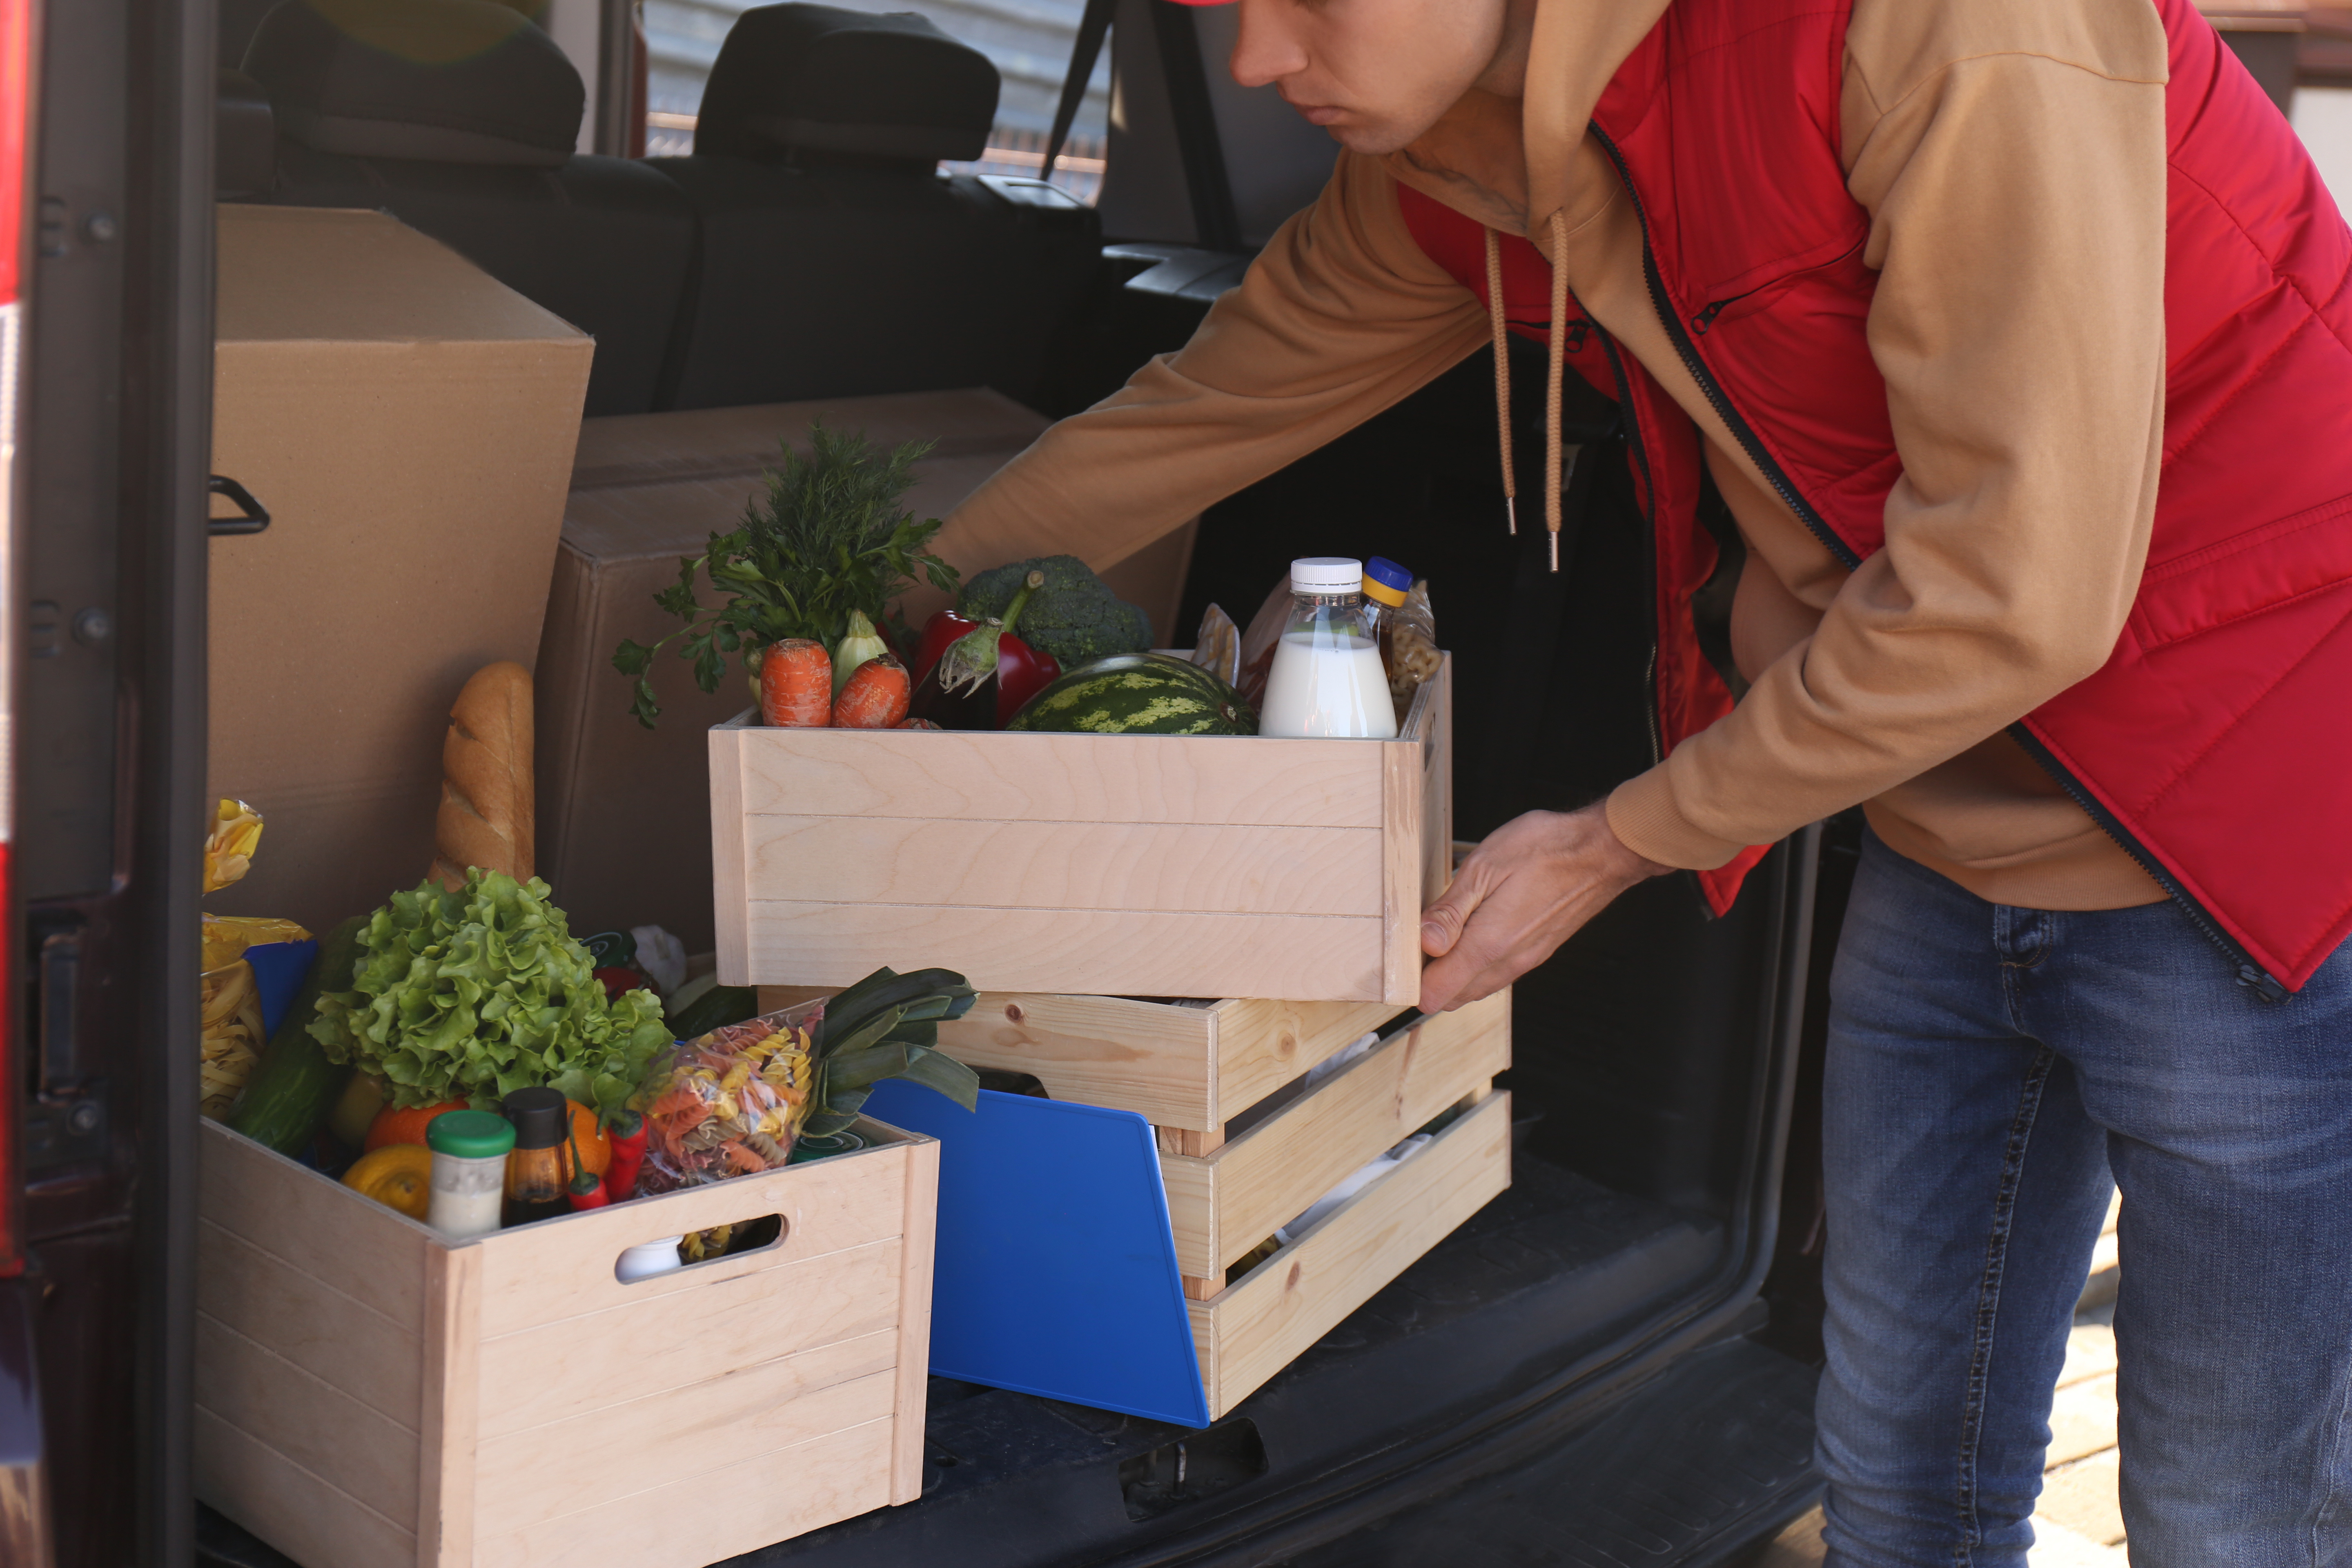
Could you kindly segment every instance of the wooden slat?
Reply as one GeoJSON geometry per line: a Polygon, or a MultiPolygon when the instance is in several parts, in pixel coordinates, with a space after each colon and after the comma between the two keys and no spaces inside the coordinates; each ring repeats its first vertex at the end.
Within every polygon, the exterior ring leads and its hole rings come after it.
{"type": "Polygon", "coordinates": [[[1383,796],[1382,864],[1383,997],[1409,1005],[1418,1001],[1422,958],[1419,931],[1422,907],[1423,789],[1427,742],[1412,736],[1426,734],[1431,718],[1431,695],[1425,688],[1417,695],[1405,738],[1382,743],[1383,796]]]}
{"type": "Polygon", "coordinates": [[[1308,1003],[1236,998],[1223,1002],[1213,1010],[1217,1062],[1215,1107],[1219,1126],[1364,1035],[1399,1016],[1399,1005],[1386,1001],[1308,1003]]]}
{"type": "Polygon", "coordinates": [[[425,1249],[438,1243],[429,1229],[209,1120],[200,1121],[198,1214],[216,1226],[289,1264],[415,1333],[421,1327],[425,1249]],[[299,1258],[286,1256],[298,1246],[299,1258]]]}
{"type": "Polygon", "coordinates": [[[906,1215],[897,1331],[898,1361],[890,1395],[894,1428],[889,1499],[895,1504],[913,1501],[921,1495],[928,1387],[928,1359],[932,1304],[940,1147],[936,1142],[926,1142],[908,1150],[904,1202],[906,1215]]]}
{"type": "Polygon", "coordinates": [[[751,817],[745,825],[750,882],[762,900],[834,901],[854,889],[858,902],[1056,910],[1131,910],[1359,916],[1380,903],[1383,837],[1368,828],[1011,822],[777,815],[751,817]]]}
{"type": "Polygon", "coordinates": [[[1213,1419],[1229,1411],[1509,1184],[1509,1095],[1496,1094],[1456,1122],[1425,1148],[1319,1222],[1312,1231],[1209,1301],[1187,1303],[1213,1419]]]}
{"type": "Polygon", "coordinates": [[[684,1481],[640,1491],[628,1488],[625,1450],[613,1454],[611,1500],[594,1508],[492,1537],[480,1542],[479,1559],[507,1568],[578,1568],[584,1563],[628,1564],[632,1568],[698,1568],[887,1504],[893,1423],[887,1417],[792,1448],[755,1456],[684,1481]]]}
{"type": "Polygon", "coordinates": [[[1416,700],[1431,704],[1431,741],[1427,752],[1423,798],[1422,850],[1422,903],[1424,908],[1445,891],[1452,876],[1453,788],[1453,667],[1450,654],[1444,657],[1434,683],[1436,689],[1416,700]]]}
{"type": "MultiPolygon", "coordinates": [[[[894,1392],[893,1337],[883,1333],[788,1357],[486,1443],[478,1452],[479,1533],[487,1541],[541,1521],[593,1509],[622,1489],[637,1491],[692,1479],[761,1453],[770,1453],[889,1416],[894,1392]]],[[[790,1486],[790,1474],[779,1471],[774,1484],[790,1486]]]]}
{"type": "Polygon", "coordinates": [[[487,1340],[480,1351],[480,1436],[484,1440],[592,1411],[796,1352],[894,1328],[898,1320],[902,1244],[896,1238],[706,1284],[691,1294],[652,1296],[584,1318],[577,1317],[487,1340]]]}
{"type": "MultiPolygon", "coordinates": [[[[940,1047],[968,1065],[1029,1073],[1055,1099],[1136,1111],[1160,1127],[1207,1133],[1349,1043],[1399,1016],[1397,1005],[1381,1002],[1302,1002],[1227,999],[1209,1006],[1175,1005],[1128,996],[982,992],[965,1018],[941,1026],[940,1047]]],[[[826,987],[761,986],[760,1008],[772,1012],[828,992],[826,987]]]]}
{"type": "Polygon", "coordinates": [[[200,1404],[194,1410],[193,1447],[195,1495],[291,1558],[315,1568],[413,1568],[416,1552],[413,1533],[343,1493],[200,1404]]]}
{"type": "Polygon", "coordinates": [[[471,1568],[478,1493],[476,1468],[479,1420],[480,1360],[484,1251],[479,1246],[434,1247],[427,1258],[425,1290],[429,1323],[424,1344],[421,1411],[424,1443],[418,1458],[417,1568],[471,1568]]]}
{"type": "Polygon", "coordinates": [[[1215,974],[1235,994],[1318,1000],[1382,999],[1381,923],[1375,914],[1361,918],[1083,910],[1008,910],[762,900],[749,906],[748,967],[731,973],[722,946],[719,973],[723,984],[846,986],[872,971],[878,953],[955,969],[987,991],[1043,991],[1060,985],[1097,994],[1181,995],[1195,993],[1203,975],[1215,974]]]}
{"type": "Polygon", "coordinates": [[[708,1289],[730,1278],[766,1271],[898,1236],[903,1228],[904,1162],[912,1144],[900,1141],[824,1160],[559,1217],[484,1237],[473,1245],[483,1253],[483,1335],[493,1338],[677,1292],[708,1289]],[[786,1228],[778,1246],[623,1284],[613,1270],[629,1246],[758,1217],[782,1214],[786,1228]]]}
{"type": "Polygon", "coordinates": [[[745,846],[747,824],[742,777],[743,752],[740,729],[720,726],[709,731],[708,742],[710,793],[715,945],[719,973],[739,985],[750,972],[748,918],[748,857],[745,846]]]}
{"type": "Polygon", "coordinates": [[[1161,1155],[1181,1156],[1193,1159],[1203,1159],[1223,1145],[1226,1138],[1223,1130],[1202,1131],[1174,1127],[1156,1126],[1154,1130],[1157,1147],[1161,1155]]]}
{"type": "Polygon", "coordinates": [[[194,1331],[199,1405],[347,1496],[389,1519],[406,1521],[416,1517],[418,1438],[413,1425],[395,1422],[274,1354],[260,1345],[199,1312],[194,1331]]]}
{"type": "Polygon", "coordinates": [[[1381,822],[1378,751],[1344,740],[777,729],[748,725],[713,730],[713,774],[719,774],[720,748],[740,748],[743,809],[751,813],[1074,823],[1213,824],[1378,828],[1381,822]]]}
{"type": "MultiPolygon", "coordinates": [[[[1129,997],[982,992],[965,1018],[940,1025],[940,1047],[966,1065],[1031,1073],[1054,1099],[1138,1111],[1157,1125],[1208,1128],[1213,1121],[1214,1040],[1211,1007],[1172,1005],[1129,997]]],[[[830,993],[834,987],[761,985],[759,1005],[764,1014],[830,993]]]]}
{"type": "MultiPolygon", "coordinates": [[[[268,1349],[342,1393],[405,1426],[415,1426],[419,1405],[420,1344],[417,1334],[213,1223],[200,1218],[197,1232],[197,1305],[200,1311],[268,1349]]],[[[200,1362],[197,1367],[200,1391],[206,1372],[200,1362]]]]}
{"type": "Polygon", "coordinates": [[[1353,1172],[1482,1086],[1510,1065],[1510,994],[1507,989],[1456,1012],[1433,1017],[1391,1037],[1267,1120],[1203,1159],[1163,1155],[1161,1163],[1180,1266],[1187,1276],[1210,1277],[1225,1268],[1353,1172]]]}

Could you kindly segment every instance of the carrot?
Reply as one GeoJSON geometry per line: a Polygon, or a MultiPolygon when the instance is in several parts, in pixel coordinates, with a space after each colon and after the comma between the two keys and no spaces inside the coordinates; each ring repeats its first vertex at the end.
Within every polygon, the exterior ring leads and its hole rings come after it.
{"type": "Polygon", "coordinates": [[[827,727],[830,722],[832,684],[829,657],[822,643],[810,639],[791,638],[774,644],[766,650],[760,669],[760,704],[762,721],[772,727],[827,727]]]}
{"type": "Polygon", "coordinates": [[[907,716],[911,687],[909,673],[898,658],[887,653],[861,663],[843,686],[833,706],[832,722],[835,727],[877,729],[894,728],[907,716]]]}

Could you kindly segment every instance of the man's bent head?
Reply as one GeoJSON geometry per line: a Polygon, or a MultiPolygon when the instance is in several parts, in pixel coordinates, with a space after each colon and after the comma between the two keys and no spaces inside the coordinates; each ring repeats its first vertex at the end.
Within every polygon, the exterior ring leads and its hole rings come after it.
{"type": "Polygon", "coordinates": [[[1420,138],[1474,86],[1516,98],[1524,79],[1524,26],[1513,26],[1533,9],[1525,0],[1239,0],[1239,34],[1229,63],[1234,79],[1245,88],[1272,85],[1291,106],[1351,151],[1375,155],[1395,152],[1420,138]]]}

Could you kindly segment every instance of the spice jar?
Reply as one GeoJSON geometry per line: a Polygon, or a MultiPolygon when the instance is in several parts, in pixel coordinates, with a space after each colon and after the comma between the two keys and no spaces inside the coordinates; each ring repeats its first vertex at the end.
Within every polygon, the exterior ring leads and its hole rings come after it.
{"type": "Polygon", "coordinates": [[[509,1154],[517,1142],[514,1128],[503,1116],[468,1110],[446,1112],[433,1119],[426,1128],[425,1142],[432,1153],[427,1224],[454,1241],[495,1232],[501,1227],[509,1154]]]}
{"type": "Polygon", "coordinates": [[[514,1146],[507,1158],[502,1223],[509,1227],[571,1212],[562,1152],[570,1126],[569,1102],[552,1088],[534,1087],[513,1090],[503,1099],[503,1108],[515,1133],[514,1146]]]}

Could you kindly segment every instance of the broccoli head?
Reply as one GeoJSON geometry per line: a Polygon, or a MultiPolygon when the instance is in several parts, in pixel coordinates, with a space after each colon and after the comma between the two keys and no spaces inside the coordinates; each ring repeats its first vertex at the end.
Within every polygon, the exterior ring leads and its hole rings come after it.
{"type": "Polygon", "coordinates": [[[1002,616],[1016,590],[1032,571],[1042,573],[1045,580],[1026,603],[1013,632],[1024,641],[1054,658],[1066,668],[1109,655],[1147,649],[1151,642],[1150,619],[1142,608],[1119,599],[1081,560],[1068,554],[1019,561],[975,574],[966,583],[957,605],[963,614],[977,618],[1002,616]]]}

